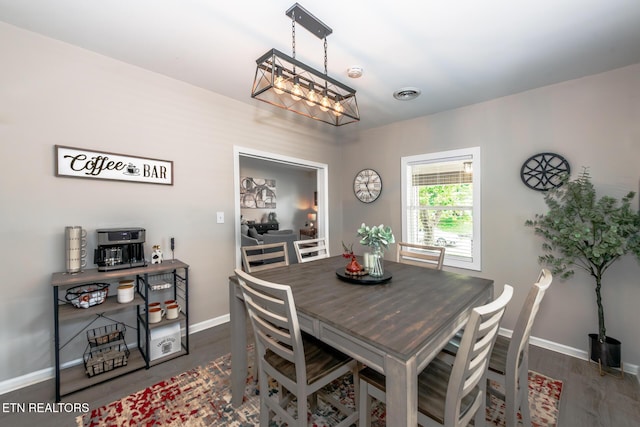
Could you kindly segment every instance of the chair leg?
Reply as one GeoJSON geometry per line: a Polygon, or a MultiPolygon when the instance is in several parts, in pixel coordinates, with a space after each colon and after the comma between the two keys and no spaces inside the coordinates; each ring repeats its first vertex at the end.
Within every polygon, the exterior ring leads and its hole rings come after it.
{"type": "Polygon", "coordinates": [[[522,422],[525,427],[531,426],[531,422],[529,404],[529,398],[528,375],[528,370],[524,369],[522,376],[525,377],[523,381],[522,377],[519,382],[518,398],[517,401],[520,408],[520,412],[522,416],[522,422]]]}
{"type": "Polygon", "coordinates": [[[359,427],[371,427],[371,397],[368,391],[368,384],[364,381],[357,380],[359,381],[359,401],[358,405],[359,415],[359,427]]]}
{"type": "Polygon", "coordinates": [[[267,375],[261,375],[259,380],[260,398],[260,416],[259,414],[260,427],[269,427],[270,416],[271,412],[267,404],[267,399],[269,399],[268,392],[267,375]]]}
{"type": "Polygon", "coordinates": [[[307,399],[303,398],[304,393],[300,393],[297,402],[297,412],[298,410],[297,419],[297,425],[300,427],[308,427],[307,406],[307,399]]]}
{"type": "Polygon", "coordinates": [[[308,396],[309,408],[311,413],[315,412],[317,410],[318,406],[318,393],[313,393],[312,395],[308,396]]]}
{"type": "Polygon", "coordinates": [[[482,426],[486,426],[486,409],[487,405],[485,396],[488,396],[487,389],[487,380],[486,378],[478,383],[478,387],[480,388],[480,393],[484,394],[479,398],[480,406],[476,412],[474,416],[474,427],[482,426]]]}
{"type": "Polygon", "coordinates": [[[359,373],[359,368],[360,364],[358,364],[358,365],[352,374],[354,393],[354,411],[358,412],[359,414],[360,409],[359,405],[360,397],[360,381],[358,371],[359,373]]]}

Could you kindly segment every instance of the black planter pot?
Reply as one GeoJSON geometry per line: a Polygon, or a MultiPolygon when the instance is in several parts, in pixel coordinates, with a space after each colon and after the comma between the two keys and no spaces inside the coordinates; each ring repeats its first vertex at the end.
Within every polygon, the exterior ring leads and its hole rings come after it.
{"type": "Polygon", "coordinates": [[[595,362],[606,368],[621,368],[621,342],[613,338],[606,336],[604,342],[600,342],[598,339],[598,334],[589,334],[590,352],[590,359],[595,362]]]}

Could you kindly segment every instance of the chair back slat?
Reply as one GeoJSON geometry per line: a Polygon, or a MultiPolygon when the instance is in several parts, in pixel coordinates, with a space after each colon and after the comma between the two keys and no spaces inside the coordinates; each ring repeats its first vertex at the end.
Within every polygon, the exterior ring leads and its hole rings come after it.
{"type": "Polygon", "coordinates": [[[316,239],[311,239],[294,241],[294,246],[298,262],[303,263],[330,257],[329,251],[325,237],[316,239]]]}
{"type": "Polygon", "coordinates": [[[299,356],[304,354],[301,335],[296,311],[291,290],[289,286],[268,282],[254,277],[236,268],[235,272],[238,279],[257,340],[258,354],[264,355],[267,349],[272,351],[284,359],[296,364],[300,363],[299,356]]]}
{"type": "Polygon", "coordinates": [[[442,269],[445,251],[444,247],[437,246],[423,245],[404,242],[397,243],[396,258],[396,262],[440,270],[442,269]]]}
{"type": "Polygon", "coordinates": [[[476,394],[474,402],[465,414],[460,413],[461,404],[463,399],[478,387],[484,391],[481,381],[486,381],[486,371],[492,348],[496,338],[500,323],[506,309],[507,303],[511,300],[513,293],[513,288],[506,284],[502,293],[499,298],[486,305],[474,308],[466,325],[452,370],[447,390],[447,397],[445,407],[445,425],[458,426],[466,426],[473,417],[485,398],[484,393],[480,392],[476,394]]]}
{"type": "Polygon", "coordinates": [[[251,246],[245,246],[241,247],[243,267],[249,273],[289,265],[289,257],[286,242],[278,242],[280,243],[275,243],[251,246]]]}

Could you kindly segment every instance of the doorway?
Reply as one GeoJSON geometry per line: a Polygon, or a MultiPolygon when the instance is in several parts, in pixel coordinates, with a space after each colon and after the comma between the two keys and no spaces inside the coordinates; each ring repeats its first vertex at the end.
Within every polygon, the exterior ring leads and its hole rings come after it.
{"type": "MultiPolygon", "coordinates": [[[[327,193],[328,183],[328,165],[311,161],[243,147],[234,146],[234,166],[235,228],[236,263],[236,267],[240,268],[241,264],[241,258],[240,254],[241,240],[240,235],[242,210],[240,194],[241,178],[241,161],[256,160],[269,163],[285,168],[297,169],[306,171],[315,172],[315,195],[308,195],[318,204],[312,208],[317,213],[316,217],[315,226],[318,237],[327,237],[329,228],[328,219],[327,193]]],[[[294,229],[296,233],[299,231],[294,229]]]]}

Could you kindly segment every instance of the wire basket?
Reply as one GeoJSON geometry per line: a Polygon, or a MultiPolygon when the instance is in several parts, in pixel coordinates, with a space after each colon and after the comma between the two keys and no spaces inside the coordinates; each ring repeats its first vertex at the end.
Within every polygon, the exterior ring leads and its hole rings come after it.
{"type": "Polygon", "coordinates": [[[125,342],[120,342],[122,343],[96,348],[92,348],[89,346],[83,357],[87,375],[90,377],[110,371],[119,367],[127,366],[128,358],[130,353],[125,342]]]}
{"type": "Polygon", "coordinates": [[[103,303],[108,295],[109,285],[108,283],[93,283],[73,287],[68,289],[65,296],[66,300],[78,308],[86,308],[103,303]]]}
{"type": "Polygon", "coordinates": [[[124,339],[126,328],[125,324],[119,322],[92,329],[87,331],[87,338],[90,346],[95,347],[124,339]]]}

